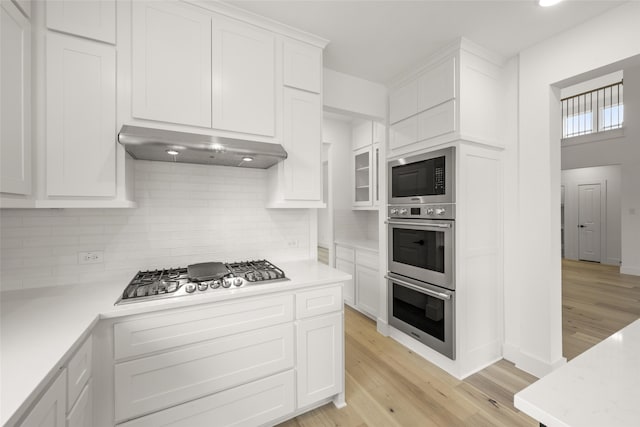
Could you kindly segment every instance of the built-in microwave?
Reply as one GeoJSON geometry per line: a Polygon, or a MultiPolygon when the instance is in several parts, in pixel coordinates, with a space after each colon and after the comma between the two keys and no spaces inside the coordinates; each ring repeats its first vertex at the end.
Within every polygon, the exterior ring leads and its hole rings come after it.
{"type": "Polygon", "coordinates": [[[394,160],[388,162],[388,180],[389,184],[388,201],[389,205],[402,204],[412,204],[455,203],[455,147],[450,147],[422,154],[394,160]]]}

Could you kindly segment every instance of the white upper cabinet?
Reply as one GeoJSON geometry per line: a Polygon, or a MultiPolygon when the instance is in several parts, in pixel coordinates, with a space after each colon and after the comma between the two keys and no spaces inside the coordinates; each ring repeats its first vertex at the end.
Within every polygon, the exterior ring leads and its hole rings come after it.
{"type": "Polygon", "coordinates": [[[497,147],[501,146],[498,130],[501,93],[501,75],[502,59],[465,40],[460,41],[437,54],[425,65],[399,79],[392,87],[389,98],[390,118],[391,123],[388,156],[392,157],[429,148],[441,144],[461,139],[497,147]]]}
{"type": "Polygon", "coordinates": [[[432,69],[426,72],[418,78],[418,111],[423,111],[431,108],[451,99],[455,98],[455,57],[450,57],[432,69]]]}
{"type": "Polygon", "coordinates": [[[193,6],[176,2],[155,2],[133,1],[132,6],[132,89],[133,117],[194,126],[211,127],[211,15],[193,6]]]}
{"type": "Polygon", "coordinates": [[[276,38],[274,34],[237,20],[214,14],[212,22],[212,47],[213,115],[212,128],[273,137],[275,134],[276,104],[275,59],[276,38]]]}
{"type": "Polygon", "coordinates": [[[285,39],[283,45],[283,52],[284,68],[283,73],[284,85],[316,93],[320,93],[322,84],[322,49],[308,44],[289,39],[285,39]]]}
{"type": "Polygon", "coordinates": [[[389,99],[389,111],[390,123],[394,123],[416,114],[418,111],[418,99],[417,92],[418,84],[417,80],[413,80],[390,92],[389,99]]]}
{"type": "Polygon", "coordinates": [[[353,150],[357,150],[371,145],[373,140],[374,122],[370,121],[364,121],[363,123],[352,125],[352,146],[353,150]]]}
{"type": "Polygon", "coordinates": [[[308,200],[317,201],[321,200],[321,130],[322,108],[321,101],[318,95],[290,88],[284,88],[284,126],[283,145],[289,156],[283,163],[285,184],[284,189],[286,199],[295,200],[308,200]]]}
{"type": "Polygon", "coordinates": [[[0,192],[7,193],[26,195],[31,193],[31,34],[31,26],[28,20],[12,2],[3,1],[0,5],[0,48],[2,55],[0,62],[0,94],[0,192]]]}
{"type": "Polygon", "coordinates": [[[47,101],[46,130],[46,171],[48,196],[86,196],[115,197],[116,150],[115,97],[116,90],[115,49],[111,46],[60,34],[51,33],[47,35],[46,72],[46,97],[47,101]]]}
{"type": "Polygon", "coordinates": [[[116,38],[116,0],[50,0],[46,2],[46,19],[47,27],[51,29],[113,44],[115,44],[116,38]]]}

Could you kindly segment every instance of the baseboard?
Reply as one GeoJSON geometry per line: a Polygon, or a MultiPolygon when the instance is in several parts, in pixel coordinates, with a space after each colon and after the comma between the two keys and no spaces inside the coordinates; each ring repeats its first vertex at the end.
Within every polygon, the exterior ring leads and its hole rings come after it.
{"type": "Polygon", "coordinates": [[[389,336],[389,326],[387,322],[380,318],[377,318],[376,325],[377,332],[384,336],[389,336]]]}
{"type": "Polygon", "coordinates": [[[640,267],[628,266],[621,265],[620,269],[620,273],[629,275],[633,275],[640,276],[640,267]]]}
{"type": "Polygon", "coordinates": [[[542,378],[567,362],[566,358],[562,357],[551,363],[544,361],[532,355],[522,351],[513,345],[505,344],[503,347],[503,358],[515,364],[516,368],[517,368],[537,377],[538,378],[542,378]]]}
{"type": "Polygon", "coordinates": [[[608,265],[620,266],[620,259],[618,258],[608,258],[602,262],[603,264],[608,265]]]}

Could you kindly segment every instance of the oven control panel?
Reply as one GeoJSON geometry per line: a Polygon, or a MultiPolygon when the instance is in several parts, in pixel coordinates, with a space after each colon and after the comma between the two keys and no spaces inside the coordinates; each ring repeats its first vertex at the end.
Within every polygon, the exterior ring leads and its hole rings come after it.
{"type": "Polygon", "coordinates": [[[390,205],[388,208],[388,218],[403,218],[426,219],[447,219],[451,220],[455,219],[455,204],[425,204],[421,205],[390,205]]]}

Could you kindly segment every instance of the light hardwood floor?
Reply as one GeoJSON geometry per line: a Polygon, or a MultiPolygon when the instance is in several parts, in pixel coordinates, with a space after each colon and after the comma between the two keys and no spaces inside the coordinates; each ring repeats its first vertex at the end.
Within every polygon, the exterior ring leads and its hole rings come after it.
{"type": "MultiPolygon", "coordinates": [[[[284,423],[280,427],[302,427],[451,426],[538,426],[538,423],[513,407],[513,395],[534,381],[534,377],[516,368],[510,363],[503,360],[461,381],[454,378],[391,339],[378,334],[374,322],[351,309],[345,309],[346,395],[348,406],[340,410],[329,404],[284,423]]],[[[617,274],[617,267],[564,260],[563,265],[563,343],[565,356],[570,359],[628,324],[640,316],[640,278],[617,274]]]]}

